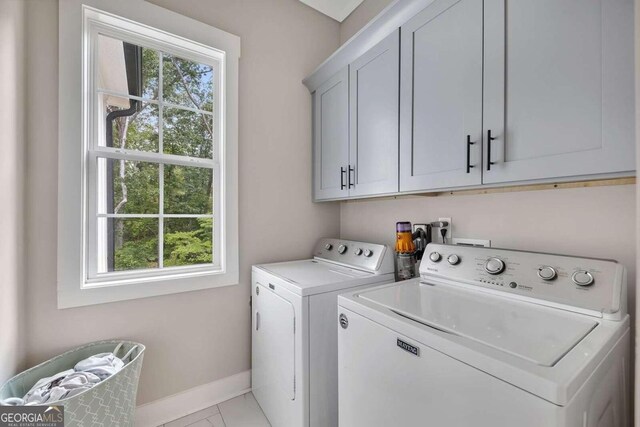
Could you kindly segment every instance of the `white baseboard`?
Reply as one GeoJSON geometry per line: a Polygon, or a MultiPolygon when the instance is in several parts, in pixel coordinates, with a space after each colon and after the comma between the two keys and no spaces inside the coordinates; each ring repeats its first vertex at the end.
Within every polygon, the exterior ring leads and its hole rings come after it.
{"type": "Polygon", "coordinates": [[[251,370],[243,372],[169,396],[137,407],[135,423],[136,427],[156,427],[168,422],[217,404],[250,391],[251,370]]]}

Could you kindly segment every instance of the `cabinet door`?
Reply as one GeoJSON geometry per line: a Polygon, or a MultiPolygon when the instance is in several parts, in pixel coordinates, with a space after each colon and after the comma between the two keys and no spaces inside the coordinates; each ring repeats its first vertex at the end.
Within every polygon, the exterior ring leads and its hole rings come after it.
{"type": "Polygon", "coordinates": [[[481,184],[482,85],[482,23],[483,17],[482,2],[477,0],[437,0],[401,28],[401,116],[400,145],[400,191],[413,191],[474,185],[481,184]]]}
{"type": "Polygon", "coordinates": [[[398,192],[399,84],[399,30],[396,31],[356,60],[350,66],[350,174],[349,178],[350,196],[360,196],[398,192]]]}
{"type": "Polygon", "coordinates": [[[495,139],[484,143],[484,183],[493,183],[631,171],[635,169],[634,157],[634,53],[633,0],[485,0],[484,117],[485,139],[490,131],[495,139]]]}
{"type": "Polygon", "coordinates": [[[349,112],[348,67],[346,67],[317,89],[314,95],[314,196],[316,200],[343,198],[348,196],[347,178],[349,159],[349,112]]]}

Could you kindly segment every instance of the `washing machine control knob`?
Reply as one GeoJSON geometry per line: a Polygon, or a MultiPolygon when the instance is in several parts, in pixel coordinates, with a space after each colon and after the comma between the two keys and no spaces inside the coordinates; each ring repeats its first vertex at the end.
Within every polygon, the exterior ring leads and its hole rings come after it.
{"type": "Polygon", "coordinates": [[[369,249],[366,249],[364,252],[364,256],[367,257],[371,257],[373,255],[373,251],[369,249]]]}
{"type": "Polygon", "coordinates": [[[344,329],[347,329],[349,324],[349,322],[347,316],[343,313],[342,312],[339,316],[339,322],[340,326],[344,329]]]}
{"type": "Polygon", "coordinates": [[[362,255],[363,254],[363,250],[361,248],[357,248],[354,252],[355,255],[358,256],[362,255]]]}
{"type": "Polygon", "coordinates": [[[455,254],[450,254],[447,259],[448,263],[452,265],[456,265],[460,262],[460,258],[459,256],[455,254]]]}
{"type": "Polygon", "coordinates": [[[546,281],[550,281],[554,280],[557,276],[557,272],[556,271],[553,267],[547,266],[543,266],[538,269],[538,273],[537,273],[540,278],[546,281]]]}
{"type": "Polygon", "coordinates": [[[431,252],[429,256],[429,259],[433,262],[439,262],[441,259],[441,255],[437,252],[431,252]]]}
{"type": "Polygon", "coordinates": [[[329,243],[326,243],[324,246],[325,249],[330,251],[331,250],[333,249],[333,245],[329,243]]]}
{"type": "Polygon", "coordinates": [[[346,246],[342,244],[338,247],[338,253],[340,254],[344,254],[347,250],[347,246],[346,246]]]}
{"type": "Polygon", "coordinates": [[[485,264],[485,269],[489,274],[496,275],[502,273],[505,269],[505,264],[502,260],[498,258],[492,257],[487,260],[485,264]]]}
{"type": "Polygon", "coordinates": [[[594,282],[594,278],[592,274],[590,272],[582,270],[577,271],[572,274],[572,279],[575,284],[579,286],[589,286],[593,284],[594,282]]]}

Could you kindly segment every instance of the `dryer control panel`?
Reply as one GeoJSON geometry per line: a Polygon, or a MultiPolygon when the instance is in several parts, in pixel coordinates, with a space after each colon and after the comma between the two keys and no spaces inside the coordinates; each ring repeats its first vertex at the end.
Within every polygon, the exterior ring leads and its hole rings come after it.
{"type": "Polygon", "coordinates": [[[385,245],[339,239],[324,238],[319,240],[314,250],[314,258],[337,263],[345,266],[368,271],[377,274],[384,274],[393,273],[394,269],[392,251],[385,245]]]}
{"type": "Polygon", "coordinates": [[[626,297],[626,269],[616,261],[551,254],[492,248],[434,244],[429,244],[420,267],[421,279],[427,281],[431,278],[438,278],[505,292],[530,299],[538,299],[540,304],[553,303],[603,316],[622,319],[627,312],[626,297]]]}

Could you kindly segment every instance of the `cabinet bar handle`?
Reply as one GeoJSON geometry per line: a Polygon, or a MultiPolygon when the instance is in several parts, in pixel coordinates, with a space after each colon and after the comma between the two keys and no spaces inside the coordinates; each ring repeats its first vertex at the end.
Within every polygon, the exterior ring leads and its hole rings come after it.
{"type": "Polygon", "coordinates": [[[488,138],[487,145],[487,171],[491,171],[491,165],[496,163],[491,161],[491,151],[492,141],[498,138],[492,136],[492,131],[489,129],[487,132],[487,140],[488,138]]]}
{"type": "Polygon", "coordinates": [[[352,167],[350,164],[349,166],[348,185],[349,188],[351,188],[355,186],[355,167],[352,167]],[[353,172],[354,174],[354,176],[353,183],[351,179],[351,174],[353,172]]]}
{"type": "Polygon", "coordinates": [[[341,184],[340,185],[340,189],[342,190],[346,188],[345,182],[345,177],[346,171],[344,167],[341,167],[340,170],[341,177],[340,180],[341,184]]]}
{"type": "Polygon", "coordinates": [[[476,143],[471,141],[471,136],[467,134],[466,158],[466,174],[470,173],[470,169],[474,167],[474,166],[470,164],[470,153],[471,145],[473,145],[476,143]]]}

